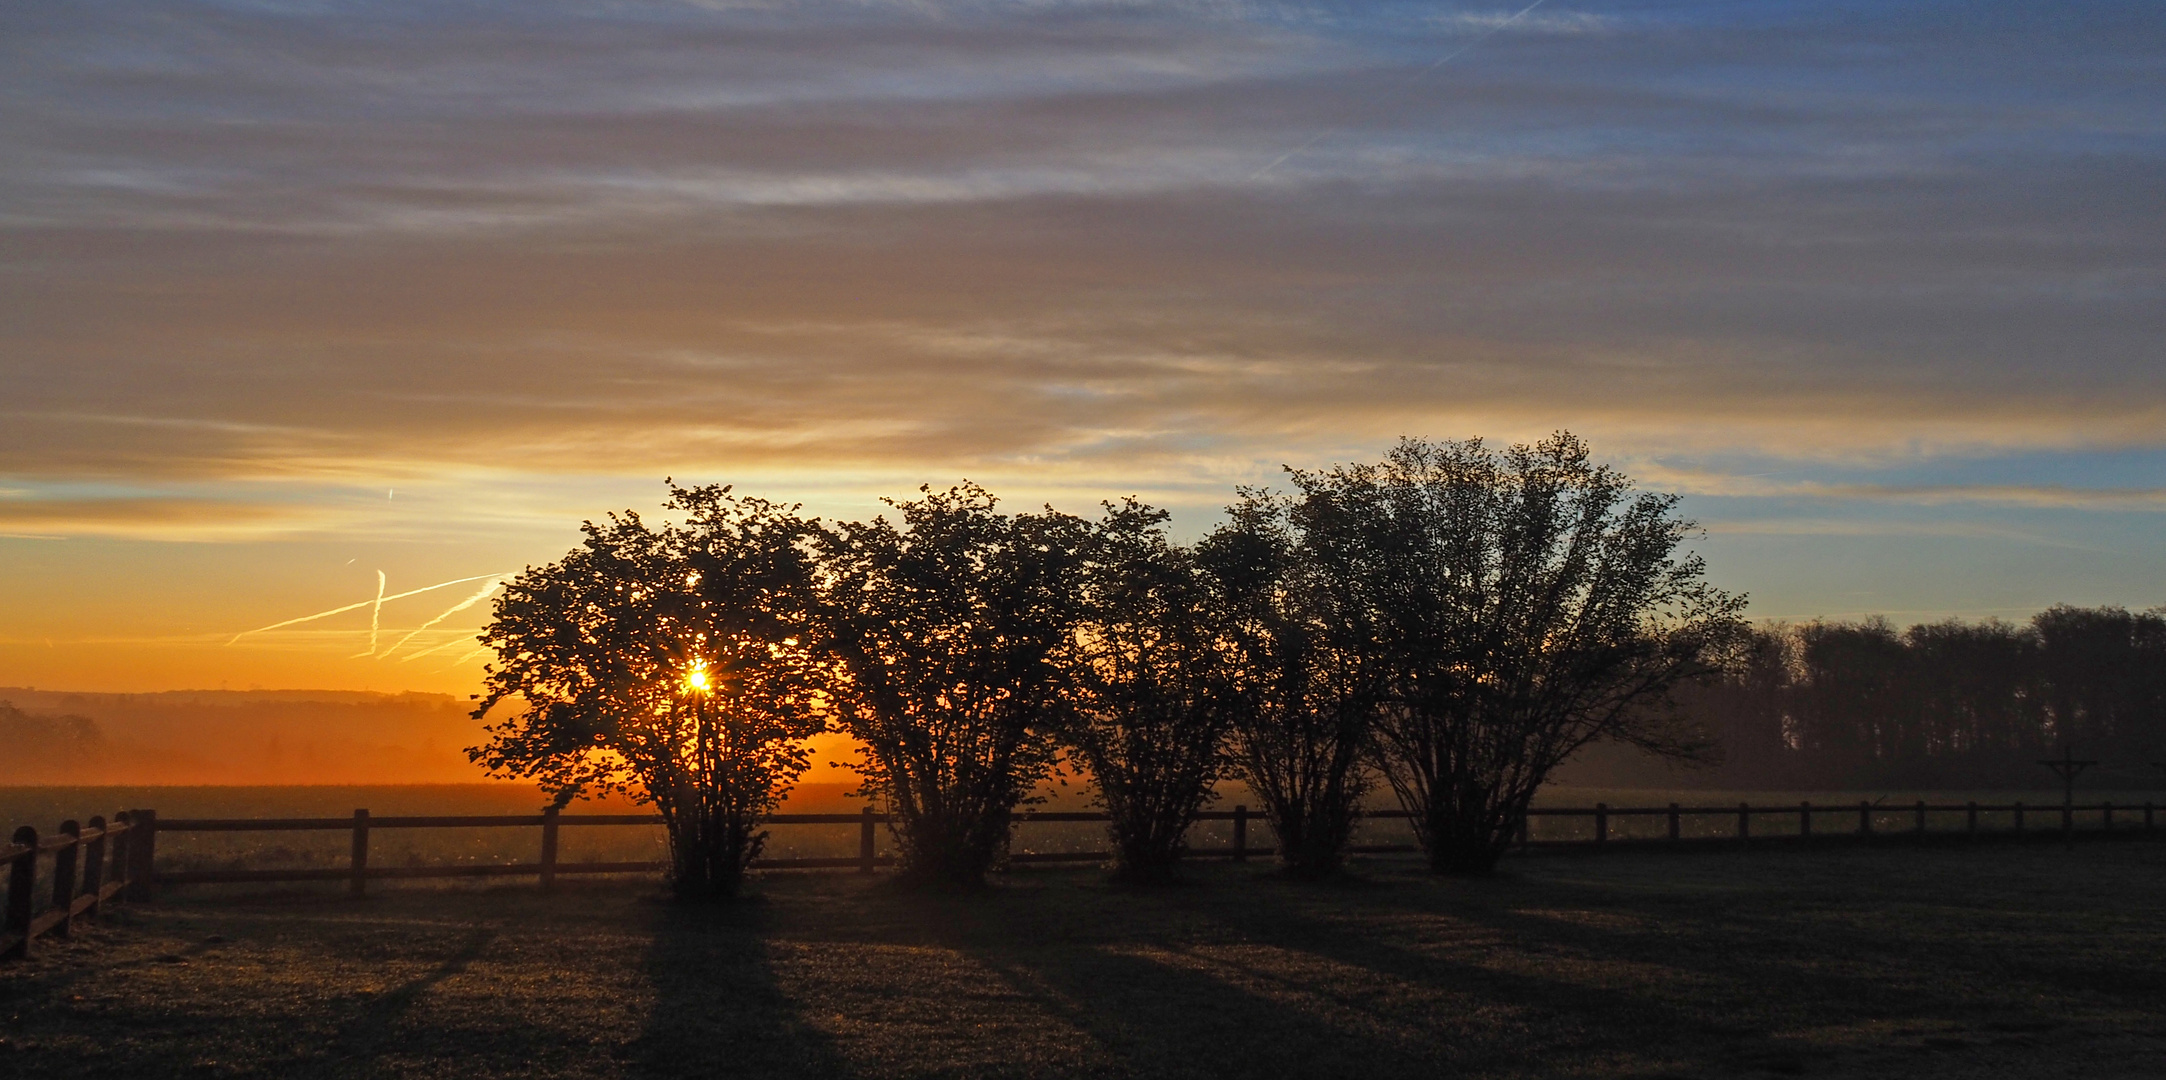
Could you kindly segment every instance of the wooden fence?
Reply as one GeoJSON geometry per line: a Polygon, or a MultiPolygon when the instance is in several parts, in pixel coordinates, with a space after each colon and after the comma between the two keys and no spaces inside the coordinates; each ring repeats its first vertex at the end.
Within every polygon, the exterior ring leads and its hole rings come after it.
{"type": "MultiPolygon", "coordinates": [[[[42,839],[28,826],[16,831],[14,845],[0,851],[10,870],[4,955],[27,955],[35,938],[51,930],[66,935],[78,917],[95,914],[100,904],[125,892],[130,899],[148,898],[154,887],[196,884],[344,881],[354,895],[362,895],[371,880],[469,877],[535,877],[546,888],[562,875],[653,873],[668,869],[667,862],[566,862],[557,858],[562,828],[662,824],[657,815],[542,814],[506,816],[375,816],[360,808],[349,818],[231,819],[162,819],[147,809],[125,812],[110,826],[93,817],[87,829],[67,821],[57,836],[42,839]],[[350,858],[344,867],[160,870],[155,865],[157,838],[164,833],[333,831],[350,833],[350,858]],[[538,861],[479,865],[371,866],[370,837],[377,830],[518,827],[540,829],[538,861]],[[52,904],[40,914],[35,911],[37,859],[53,853],[52,904]]],[[[1533,808],[1519,825],[1519,848],[1640,848],[1858,840],[2036,838],[2160,834],[2154,804],[1894,804],[1862,802],[1852,805],[1777,805],[1533,808]],[[1574,822],[1574,837],[1536,837],[1533,820],[1574,822]],[[1663,827],[1655,835],[1625,836],[1622,823],[1653,818],[1663,827]],[[1961,827],[1933,829],[1932,822],[1952,819],[1961,827]],[[1701,826],[1687,837],[1685,822],[1701,826]]],[[[778,814],[768,817],[769,826],[858,825],[858,851],[852,856],[761,859],[753,867],[780,870],[851,869],[867,874],[894,862],[879,852],[879,831],[891,817],[868,808],[857,814],[778,814]]],[[[1241,807],[1198,815],[1203,822],[1231,822],[1231,845],[1192,848],[1191,857],[1242,859],[1275,855],[1272,845],[1250,843],[1250,823],[1261,816],[1241,807]]],[[[1008,857],[1014,863],[1103,862],[1109,851],[1015,852],[1008,857]]],[[[1104,813],[1018,813],[1017,825],[1107,822],[1104,813]]],[[[1356,854],[1412,853],[1412,844],[1355,845],[1356,854]]],[[[1364,814],[1370,820],[1406,820],[1406,811],[1384,810],[1364,814]]]]}
{"type": "Polygon", "coordinates": [[[6,866],[8,882],[4,923],[0,930],[0,958],[20,958],[32,955],[38,938],[49,933],[59,937],[71,936],[79,920],[97,916],[106,902],[148,896],[153,832],[132,814],[122,813],[110,825],[101,817],[91,817],[87,828],[72,820],[63,822],[55,835],[43,837],[28,824],[16,830],[9,845],[0,848],[0,866],[6,866]],[[51,854],[50,904],[40,912],[36,904],[40,857],[51,854]]]}

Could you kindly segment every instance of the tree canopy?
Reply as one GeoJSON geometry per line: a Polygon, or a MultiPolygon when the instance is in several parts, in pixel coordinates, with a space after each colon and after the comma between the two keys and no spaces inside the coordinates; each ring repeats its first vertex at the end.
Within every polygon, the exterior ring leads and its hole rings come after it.
{"type": "Polygon", "coordinates": [[[1677,496],[1637,492],[1628,477],[1592,461],[1585,442],[1563,432],[1538,443],[1495,450],[1480,442],[1402,441],[1383,462],[1292,473],[1297,494],[1288,512],[1301,562],[1320,580],[1319,631],[1344,655],[1371,716],[1376,764],[1413,817],[1416,831],[1438,870],[1485,872],[1508,845],[1535,791],[1561,763],[1592,742],[1609,738],[1669,756],[1695,756],[1708,742],[1674,710],[1671,694],[1682,683],[1719,677],[1744,641],[1743,601],[1709,585],[1701,558],[1678,550],[1695,526],[1677,515],[1677,496]]]}
{"type": "Polygon", "coordinates": [[[1077,573],[1086,555],[1084,522],[1056,511],[1013,515],[996,512],[996,498],[975,484],[939,491],[922,488],[918,499],[891,503],[901,519],[842,524],[823,533],[820,620],[825,648],[834,661],[829,687],[839,725],[865,745],[858,767],[867,787],[895,816],[904,874],[918,881],[974,886],[1006,849],[1011,815],[1049,770],[1057,755],[1060,670],[1053,659],[1068,644],[1076,610],[1077,573]]]}
{"type": "Polygon", "coordinates": [[[1144,882],[1168,880],[1186,846],[1186,834],[1227,768],[1224,740],[1238,710],[1223,602],[1192,554],[1169,541],[1163,528],[1167,513],[1132,500],[1107,505],[1105,517],[1093,526],[1089,554],[1077,584],[1078,615],[1067,647],[1057,656],[1064,676],[1063,737],[1083,763],[1098,800],[1109,813],[1117,877],[1144,882]]]}
{"type": "MultiPolygon", "coordinates": [[[[1644,493],[1564,433],[1529,446],[1404,440],[1382,462],[1290,471],[1291,492],[1241,489],[1225,523],[1191,548],[1170,541],[1164,512],[1128,499],[1094,522],[1055,511],[1004,514],[989,491],[970,483],[890,503],[895,516],[824,526],[782,506],[712,487],[671,489],[682,524],[652,527],[630,512],[586,527],[581,548],[510,583],[483,638],[497,650],[481,712],[514,697],[524,704],[471,754],[498,774],[534,777],[561,797],[612,789],[655,802],[670,822],[680,888],[727,893],[760,847],[759,822],[807,765],[805,739],[830,722],[859,740],[864,791],[888,809],[908,879],[975,886],[1004,855],[1014,813],[1066,752],[1080,762],[1109,813],[1122,874],[1164,880],[1220,776],[1238,774],[1257,794],[1292,873],[1325,876],[1344,860],[1366,796],[1381,778],[1407,808],[1437,870],[1485,872],[1510,841],[1537,787],[1584,746],[1609,739],[1680,759],[1700,755],[1708,741],[1675,707],[1675,693],[1765,658],[1739,617],[1745,602],[1709,585],[1674,496],[1644,493]]],[[[2041,628],[2041,647],[2095,632],[2066,618],[2041,628]]]]}
{"type": "Polygon", "coordinates": [[[559,562],[528,570],[509,583],[481,637],[495,652],[476,717],[507,701],[519,707],[468,754],[493,774],[533,778],[562,802],[589,792],[617,792],[655,805],[668,823],[675,887],[687,896],[730,896],[764,840],[758,826],[809,764],[806,740],[823,729],[814,655],[808,645],[813,528],[786,506],[708,488],[673,488],[669,508],[687,513],[684,524],[653,528],[632,512],[582,526],[587,540],[559,562]]]}

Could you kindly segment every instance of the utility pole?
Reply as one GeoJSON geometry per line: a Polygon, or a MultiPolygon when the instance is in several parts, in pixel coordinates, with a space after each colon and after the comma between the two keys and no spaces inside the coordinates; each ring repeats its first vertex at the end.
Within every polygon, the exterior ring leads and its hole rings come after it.
{"type": "Polygon", "coordinates": [[[2071,747],[2064,742],[2064,754],[2060,760],[2048,759],[2038,762],[2054,771],[2062,780],[2064,785],[2063,828],[2064,846],[2073,849],[2073,784],[2076,777],[2088,768],[2099,763],[2094,760],[2073,760],[2071,747]]]}

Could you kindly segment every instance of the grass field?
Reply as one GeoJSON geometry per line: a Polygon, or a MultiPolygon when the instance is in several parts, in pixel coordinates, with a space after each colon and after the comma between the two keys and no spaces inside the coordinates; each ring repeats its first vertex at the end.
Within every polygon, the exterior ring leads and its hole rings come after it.
{"type": "Polygon", "coordinates": [[[857,875],[770,875],[753,903],[688,911],[660,901],[653,883],[587,883],[547,896],[527,887],[388,890],[360,902],[304,892],[179,899],[117,913],[88,933],[0,973],[0,1074],[15,1076],[313,1076],[1206,1077],[1859,1076],[2156,1077],[2166,1056],[2166,844],[2053,846],[1534,856],[1513,860],[1491,881],[1432,880],[1403,862],[1371,861],[1351,881],[1311,887],[1276,879],[1265,866],[1202,865],[1187,886],[1146,893],[1115,888],[1090,869],[1013,872],[980,896],[917,896],[857,875]]]}

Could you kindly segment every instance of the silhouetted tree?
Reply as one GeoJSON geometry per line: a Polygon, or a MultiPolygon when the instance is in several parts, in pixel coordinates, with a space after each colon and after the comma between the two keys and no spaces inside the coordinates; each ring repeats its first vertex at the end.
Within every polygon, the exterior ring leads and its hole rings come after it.
{"type": "Polygon", "coordinates": [[[94,764],[96,752],[105,744],[103,733],[93,719],[80,715],[43,715],[27,713],[0,699],[0,746],[7,750],[0,758],[0,783],[53,783],[79,780],[94,764]]]}
{"type": "MultiPolygon", "coordinates": [[[[1709,782],[1716,766],[1728,774],[1747,773],[1768,778],[1791,777],[1796,761],[1792,741],[1797,735],[1788,690],[1792,682],[1796,636],[1792,627],[1779,625],[1749,630],[1741,645],[1735,666],[1724,678],[1681,684],[1675,693],[1678,709],[1715,744],[1712,754],[1684,763],[1685,770],[1664,770],[1660,775],[1664,783],[1709,782]]],[[[1792,779],[1791,785],[1811,786],[1804,781],[1792,779]]]]}
{"type": "Polygon", "coordinates": [[[1341,869],[1371,776],[1365,761],[1371,712],[1354,656],[1328,634],[1324,612],[1338,602],[1302,555],[1287,521],[1290,503],[1263,491],[1246,489],[1228,510],[1230,521],[1198,545],[1196,556],[1219,597],[1231,695],[1234,768],[1256,794],[1277,837],[1279,856],[1289,875],[1305,878],[1327,877],[1341,869]]]}
{"type": "Polygon", "coordinates": [[[497,652],[475,718],[516,697],[524,707],[490,729],[491,740],[468,754],[496,775],[534,778],[561,804],[588,792],[617,792],[656,806],[667,823],[675,891],[687,898],[732,897],[766,837],[759,825],[809,764],[806,740],[823,729],[807,638],[814,526],[783,505],[732,496],[727,487],[673,488],[669,507],[688,513],[684,525],[651,528],[633,512],[584,526],[585,543],[554,564],[530,569],[509,583],[480,639],[497,652]]]}
{"type": "Polygon", "coordinates": [[[1059,749],[1055,722],[1060,674],[1052,656],[1068,644],[1075,617],[1077,572],[1084,555],[1084,522],[1052,511],[1012,516],[995,513],[996,498],[976,485],[969,484],[892,504],[901,517],[900,527],[884,518],[843,525],[825,533],[822,619],[827,647],[837,662],[830,687],[841,725],[866,747],[858,771],[893,814],[905,878],[964,887],[977,885],[1006,847],[1013,810],[1047,773],[1059,749]]]}
{"type": "Polygon", "coordinates": [[[1131,500],[1108,509],[1092,533],[1088,563],[1079,581],[1079,620],[1061,659],[1067,682],[1065,737],[1089,770],[1091,783],[1109,815],[1118,878],[1140,882],[1167,881],[1185,849],[1185,834],[1213,793],[1212,786],[1225,769],[1224,740],[1235,710],[1220,600],[1188,553],[1168,543],[1162,525],[1168,514],[1131,500]]]}
{"type": "Polygon", "coordinates": [[[1677,715],[1669,696],[1680,683],[1719,676],[1744,641],[1743,602],[1707,584],[1702,560],[1677,549],[1695,526],[1676,515],[1677,496],[1635,492],[1629,478],[1592,462],[1586,444],[1563,432],[1539,443],[1494,451],[1479,442],[1403,441],[1382,463],[1292,473],[1298,493],[1289,510],[1299,558],[1321,584],[1322,634],[1352,660],[1357,695],[1372,711],[1377,762],[1412,819],[1436,871],[1486,873],[1509,845],[1535,791],[1559,764],[1596,739],[1617,740],[1666,756],[1689,757],[1704,751],[1707,739],[1677,715]]]}
{"type": "Polygon", "coordinates": [[[2036,690],[2045,707],[2052,742],[2081,742],[2118,757],[2157,760],[2166,744],[2166,656],[2166,608],[2137,614],[2113,607],[2085,609],[2062,605],[2040,613],[2031,621],[2038,649],[2036,690]]]}
{"type": "Polygon", "coordinates": [[[2032,633],[2026,628],[1994,620],[1971,624],[1949,620],[1912,627],[1903,634],[1907,709],[1898,719],[1905,728],[1887,760],[1873,769],[1891,786],[1938,789],[1972,783],[2022,783],[2038,771],[2035,763],[2047,749],[2040,737],[2038,696],[2028,691],[2036,680],[2037,656],[2032,633]]]}
{"type": "Polygon", "coordinates": [[[1813,622],[1798,628],[1801,677],[1792,695],[1798,720],[1799,746],[1821,769],[1859,778],[1872,785],[1885,784],[1884,764],[1896,760],[1905,741],[1901,735],[1916,707],[1912,658],[1900,634],[1881,618],[1858,623],[1813,622]]]}

